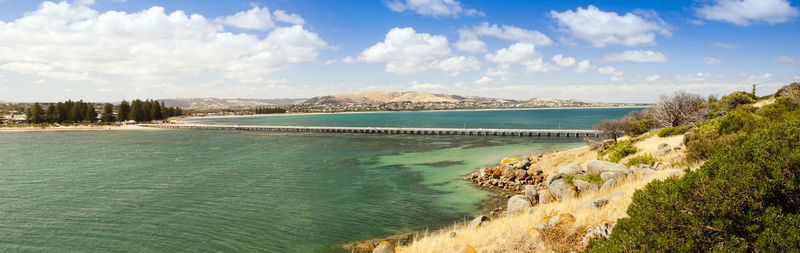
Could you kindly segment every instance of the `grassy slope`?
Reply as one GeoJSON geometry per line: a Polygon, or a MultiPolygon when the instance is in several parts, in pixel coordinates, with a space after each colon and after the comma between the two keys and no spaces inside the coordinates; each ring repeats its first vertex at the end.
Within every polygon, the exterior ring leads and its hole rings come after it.
{"type": "MultiPolygon", "coordinates": [[[[526,252],[534,250],[539,251],[564,251],[576,246],[587,229],[599,225],[603,222],[612,222],[626,215],[626,211],[631,202],[633,193],[651,181],[665,179],[680,169],[668,169],[646,178],[630,180],[610,191],[587,194],[578,198],[560,202],[538,205],[533,213],[511,217],[502,217],[489,222],[476,230],[468,230],[465,223],[454,224],[452,227],[422,235],[411,245],[400,246],[403,252],[452,252],[466,246],[474,247],[479,252],[526,252]],[[539,221],[560,213],[570,213],[576,218],[575,222],[564,226],[556,235],[550,234],[544,235],[530,228],[539,221]],[[595,211],[579,206],[582,201],[610,195],[609,205],[595,211]],[[451,232],[457,232],[455,237],[450,236],[451,232]]],[[[546,173],[553,173],[562,165],[570,163],[585,163],[596,158],[596,151],[591,151],[587,146],[575,149],[547,154],[539,164],[546,173]]],[[[635,144],[640,150],[638,154],[649,153],[655,156],[658,144],[667,143],[677,147],[682,141],[682,136],[660,137],[653,135],[635,144]]],[[[683,155],[683,149],[658,158],[664,161],[676,161],[683,155]]]]}

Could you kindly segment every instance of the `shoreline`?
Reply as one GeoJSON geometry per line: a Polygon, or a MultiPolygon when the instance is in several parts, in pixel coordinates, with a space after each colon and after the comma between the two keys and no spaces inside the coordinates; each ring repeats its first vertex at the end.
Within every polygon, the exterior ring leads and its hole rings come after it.
{"type": "Polygon", "coordinates": [[[62,131],[122,131],[141,130],[146,131],[159,130],[163,130],[159,128],[144,127],[137,125],[111,125],[103,126],[99,125],[95,126],[89,125],[79,125],[77,126],[59,126],[37,127],[28,126],[20,127],[0,127],[0,133],[7,132],[39,132],[62,131]]]}
{"type": "Polygon", "coordinates": [[[647,106],[631,105],[629,106],[597,106],[575,107],[553,107],[531,108],[508,108],[486,109],[458,109],[436,110],[413,110],[391,111],[367,111],[355,112],[351,111],[341,112],[311,112],[305,113],[301,112],[295,113],[257,114],[259,115],[225,115],[203,116],[193,116],[177,118],[174,119],[174,122],[185,123],[181,120],[207,119],[224,118],[236,118],[259,117],[297,116],[302,115],[320,115],[343,114],[358,114],[381,113],[395,113],[418,112],[458,112],[481,111],[511,111],[534,110],[552,110],[575,109],[601,109],[624,108],[645,108],[647,106]]]}

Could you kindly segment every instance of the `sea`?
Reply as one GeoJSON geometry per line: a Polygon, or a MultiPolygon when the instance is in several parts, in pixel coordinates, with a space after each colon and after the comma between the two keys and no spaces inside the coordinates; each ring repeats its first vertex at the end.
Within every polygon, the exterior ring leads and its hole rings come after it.
{"type": "MultiPolygon", "coordinates": [[[[573,137],[462,136],[294,133],[194,130],[133,130],[129,131],[76,131],[0,132],[0,251],[47,252],[194,252],[221,251],[300,252],[335,252],[334,245],[395,234],[433,230],[479,215],[480,203],[492,197],[490,193],[476,188],[459,178],[482,167],[491,166],[503,158],[545,153],[584,145],[581,139],[573,137]]],[[[414,127],[548,129],[589,129],[599,120],[617,118],[639,108],[561,109],[306,114],[296,115],[187,119],[185,123],[239,125],[414,127]]]]}

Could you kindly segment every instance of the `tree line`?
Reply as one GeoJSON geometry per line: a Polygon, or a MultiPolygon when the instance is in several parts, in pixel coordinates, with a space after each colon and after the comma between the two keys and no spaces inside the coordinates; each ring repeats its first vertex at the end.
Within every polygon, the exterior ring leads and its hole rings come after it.
{"type": "Polygon", "coordinates": [[[96,104],[83,102],[83,100],[77,101],[68,101],[49,104],[45,110],[39,102],[35,103],[25,109],[26,121],[32,124],[55,123],[71,123],[120,122],[130,120],[138,122],[144,122],[156,120],[164,120],[171,117],[184,115],[182,109],[178,107],[168,107],[156,100],[142,100],[136,99],[130,103],[124,100],[117,106],[107,103],[102,106],[101,114],[98,117],[96,104]]]}
{"type": "Polygon", "coordinates": [[[277,107],[257,107],[253,109],[254,114],[271,114],[282,113],[286,113],[286,109],[285,108],[277,107]]]}

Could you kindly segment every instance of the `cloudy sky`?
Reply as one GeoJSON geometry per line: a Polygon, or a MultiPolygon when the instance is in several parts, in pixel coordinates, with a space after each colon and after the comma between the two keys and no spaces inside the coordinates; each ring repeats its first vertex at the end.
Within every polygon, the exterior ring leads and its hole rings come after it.
{"type": "Polygon", "coordinates": [[[797,1],[779,0],[641,1],[593,1],[591,6],[582,1],[361,0],[340,1],[280,0],[217,1],[83,0],[68,1],[0,0],[0,101],[52,101],[70,99],[109,101],[138,98],[212,97],[271,98],[297,98],[338,93],[372,91],[412,91],[509,98],[572,98],[592,101],[653,102],[662,93],[684,90],[705,95],[723,95],[735,90],[749,90],[752,83],[759,84],[759,96],[775,90],[782,85],[800,79],[800,8],[797,1]]]}

